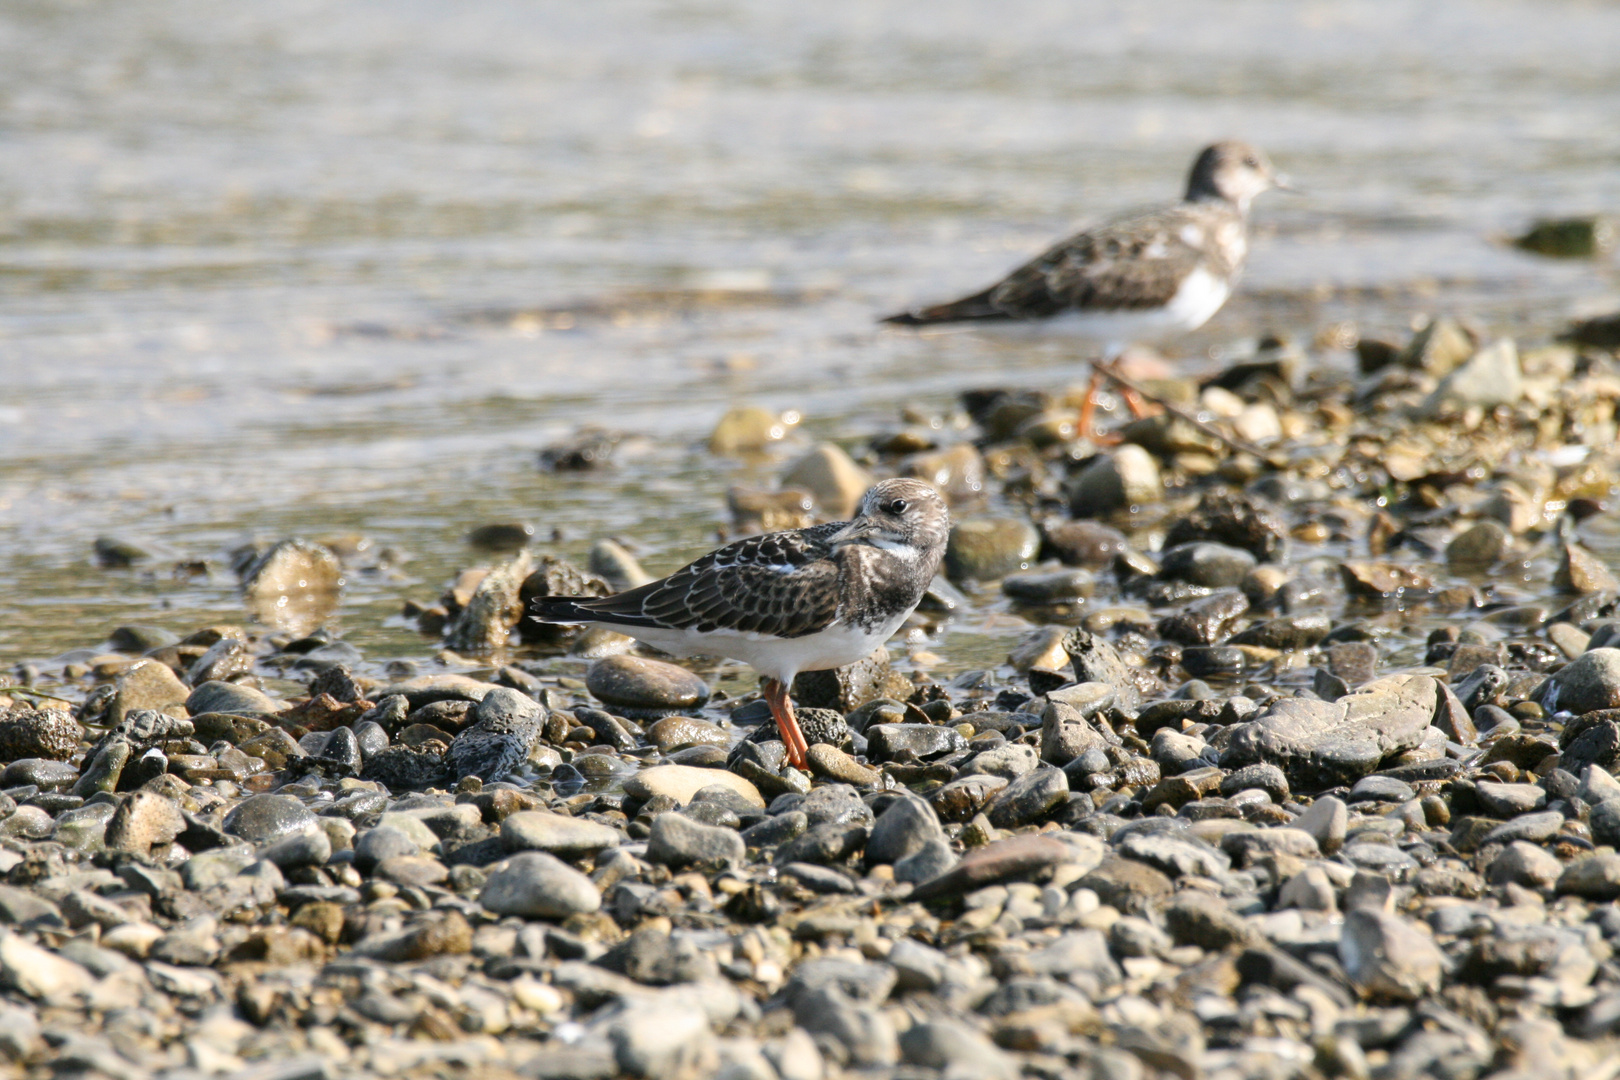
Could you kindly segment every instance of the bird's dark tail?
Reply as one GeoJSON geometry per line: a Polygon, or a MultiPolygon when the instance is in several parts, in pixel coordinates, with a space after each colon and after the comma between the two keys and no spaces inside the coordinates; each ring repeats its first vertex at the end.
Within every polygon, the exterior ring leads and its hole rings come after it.
{"type": "Polygon", "coordinates": [[[991,301],[993,286],[981,292],[952,302],[899,313],[882,319],[882,323],[906,326],[921,326],[975,320],[995,320],[1007,318],[1006,314],[994,306],[991,301]]]}
{"type": "Polygon", "coordinates": [[[587,597],[570,597],[546,596],[534,598],[531,602],[530,614],[536,621],[547,623],[581,623],[595,621],[600,617],[581,605],[580,601],[591,599],[587,597]]]}

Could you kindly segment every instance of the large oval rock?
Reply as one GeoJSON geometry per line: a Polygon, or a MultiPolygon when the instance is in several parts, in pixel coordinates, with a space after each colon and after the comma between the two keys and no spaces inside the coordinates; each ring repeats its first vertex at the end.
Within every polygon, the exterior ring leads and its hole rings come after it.
{"type": "Polygon", "coordinates": [[[809,489],[828,516],[842,519],[852,516],[861,498],[875,479],[835,443],[821,443],[793,465],[782,477],[782,486],[809,489]]]}
{"type": "Polygon", "coordinates": [[[1086,518],[1099,516],[1136,506],[1152,504],[1161,500],[1164,492],[1163,482],[1157,462],[1148,451],[1139,446],[1128,444],[1119,447],[1110,454],[1098,456],[1080,472],[1070,487],[1070,508],[1075,517],[1086,518]]]}
{"type": "Polygon", "coordinates": [[[669,764],[644,769],[627,777],[624,783],[625,792],[636,799],[646,800],[658,795],[667,795],[681,805],[687,804],[697,792],[708,786],[720,785],[730,788],[756,807],[764,808],[766,804],[757,787],[746,779],[724,770],[669,764]]]}
{"type": "Polygon", "coordinates": [[[626,716],[641,718],[656,718],[700,707],[709,700],[710,690],[703,680],[686,669],[674,664],[633,656],[619,655],[595,661],[587,675],[587,688],[600,701],[626,716]]]}
{"type": "Polygon", "coordinates": [[[1419,675],[1396,675],[1374,681],[1332,703],[1293,697],[1280,699],[1256,720],[1235,726],[1220,765],[1229,770],[1265,761],[1281,767],[1294,789],[1312,791],[1352,783],[1375,770],[1384,758],[1419,745],[1434,715],[1440,688],[1433,678],[1419,675]]]}
{"type": "Polygon", "coordinates": [[[516,854],[489,876],[479,896],[479,904],[497,915],[558,919],[597,911],[601,905],[600,894],[589,878],[551,855],[533,851],[516,854]]]}
{"type": "Polygon", "coordinates": [[[935,725],[906,723],[902,724],[875,724],[868,727],[865,734],[868,739],[870,757],[875,761],[888,761],[902,750],[909,750],[920,758],[936,757],[966,747],[966,740],[953,728],[935,725]]]}
{"type": "Polygon", "coordinates": [[[318,829],[316,818],[298,799],[290,795],[260,794],[249,797],[230,811],[223,821],[224,831],[257,844],[268,843],[296,833],[318,829]]]}
{"type": "Polygon", "coordinates": [[[668,716],[654,723],[647,731],[647,739],[662,752],[666,753],[688,746],[704,745],[723,746],[729,742],[729,737],[725,730],[713,723],[688,716],[668,716]]]}
{"type": "Polygon", "coordinates": [[[1601,709],[1620,708],[1620,648],[1604,647],[1589,650],[1559,671],[1555,677],[1558,688],[1556,708],[1580,714],[1601,709]]]}
{"type": "Polygon", "coordinates": [[[952,526],[944,561],[945,573],[953,581],[977,580],[981,581],[994,580],[1028,567],[1034,560],[1040,546],[1040,535],[1034,525],[1024,518],[981,518],[959,521],[952,526]]]}
{"type": "Polygon", "coordinates": [[[220,713],[259,718],[279,712],[286,708],[285,703],[276,701],[261,691],[241,684],[218,681],[207,681],[195,688],[184,701],[185,707],[191,714],[220,713]]]}
{"type": "Polygon", "coordinates": [[[61,709],[14,708],[0,711],[0,760],[11,762],[26,759],[45,759],[65,761],[73,755],[84,732],[68,711],[61,709]]]}
{"type": "Polygon", "coordinates": [[[535,810],[512,813],[501,824],[501,839],[508,851],[538,850],[564,857],[586,854],[617,846],[621,840],[620,834],[609,826],[548,811],[535,810]]]}

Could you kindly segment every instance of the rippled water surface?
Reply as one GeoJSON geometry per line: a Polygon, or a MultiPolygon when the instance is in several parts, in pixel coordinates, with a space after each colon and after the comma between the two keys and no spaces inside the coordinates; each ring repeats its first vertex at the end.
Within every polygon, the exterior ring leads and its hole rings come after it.
{"type": "MultiPolygon", "coordinates": [[[[1530,338],[1619,301],[1613,264],[1542,261],[1499,242],[1537,216],[1620,209],[1620,6],[1595,3],[886,3],[346,4],[52,3],[0,9],[0,662],[57,655],[131,621],[189,628],[244,617],[227,553],[245,540],[360,533],[411,556],[395,570],[353,579],[335,626],[374,657],[423,655],[433,648],[397,617],[403,597],[432,598],[455,570],[479,561],[465,534],[486,521],[529,520],[555,552],[580,557],[598,535],[633,537],[650,569],[667,570],[712,544],[731,482],[767,483],[815,436],[861,441],[908,403],[943,411],[961,388],[993,382],[1062,387],[1076,378],[1073,347],[1060,341],[880,331],[874,315],[980,286],[1078,220],[1176,195],[1195,149],[1228,134],[1258,141],[1310,194],[1261,200],[1245,287],[1211,325],[1173,347],[1193,359],[1275,331],[1305,342],[1338,321],[1375,333],[1401,331],[1419,311],[1450,311],[1530,338]],[[738,401],[803,411],[803,436],[771,460],[746,464],[709,455],[702,441],[720,413],[738,401]],[[647,437],[611,469],[581,476],[542,473],[535,451],[589,423],[647,437]],[[98,570],[90,556],[96,536],[126,539],[159,556],[136,569],[98,570]],[[174,563],[199,559],[210,572],[176,577],[174,563]]],[[[955,666],[994,659],[1021,624],[986,604],[935,645],[955,666]]]]}

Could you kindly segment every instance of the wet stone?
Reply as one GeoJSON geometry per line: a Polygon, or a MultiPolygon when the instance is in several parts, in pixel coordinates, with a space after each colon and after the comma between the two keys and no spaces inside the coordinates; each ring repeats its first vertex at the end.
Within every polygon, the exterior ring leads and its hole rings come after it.
{"type": "Polygon", "coordinates": [[[785,471],[780,481],[784,487],[804,488],[813,494],[817,502],[829,517],[842,520],[852,516],[863,494],[873,484],[873,477],[836,444],[828,442],[819,444],[785,471]]]}
{"type": "Polygon", "coordinates": [[[1094,590],[1095,580],[1091,572],[1081,569],[1016,574],[1003,578],[1002,593],[1015,602],[1034,605],[1063,603],[1089,596],[1094,590]]]}
{"type": "Polygon", "coordinates": [[[0,775],[0,787],[9,788],[32,785],[44,790],[58,790],[72,785],[79,778],[79,771],[67,762],[40,758],[28,758],[11,761],[0,775]]]}
{"type": "Polygon", "coordinates": [[[1251,645],[1285,651],[1295,651],[1310,648],[1322,641],[1332,629],[1332,621],[1327,615],[1311,614],[1283,616],[1258,623],[1232,636],[1228,642],[1232,644],[1251,645]]]}
{"type": "Polygon", "coordinates": [[[1376,673],[1378,655],[1376,647],[1371,642],[1342,642],[1330,646],[1327,651],[1329,671],[1353,688],[1371,681],[1376,673]]]}
{"type": "Polygon", "coordinates": [[[1120,553],[1128,549],[1129,545],[1124,535],[1116,529],[1096,522],[1080,520],[1065,520],[1047,524],[1043,527],[1046,546],[1065,564],[1096,569],[1106,566],[1120,553]]]}
{"type": "Polygon", "coordinates": [[[844,751],[823,743],[810,745],[807,757],[811,771],[817,775],[836,781],[862,787],[877,784],[882,778],[881,772],[862,765],[844,751]]]}
{"type": "Polygon", "coordinates": [[[1602,560],[1578,544],[1566,543],[1560,548],[1560,563],[1553,580],[1554,586],[1567,593],[1582,595],[1613,592],[1620,589],[1620,581],[1602,560]]]}
{"type": "Polygon", "coordinates": [[[958,582],[967,580],[992,581],[1028,567],[1034,560],[1040,545],[1040,534],[1028,520],[1020,518],[980,519],[959,520],[952,526],[943,568],[950,579],[958,582]]]}
{"type": "Polygon", "coordinates": [[[225,816],[223,826],[226,832],[253,843],[271,842],[293,834],[318,828],[315,816],[297,799],[289,795],[263,794],[252,796],[240,803],[225,816]]]}
{"type": "Polygon", "coordinates": [[[895,696],[906,697],[912,692],[911,680],[892,668],[887,647],[880,647],[868,656],[853,664],[839,668],[799,673],[792,685],[792,698],[806,709],[816,708],[846,714],[876,700],[895,696]]]}
{"type": "Polygon", "coordinates": [[[1247,550],[1213,542],[1193,542],[1166,549],[1160,557],[1160,576],[1165,579],[1182,581],[1212,589],[1232,588],[1241,584],[1246,576],[1256,565],[1256,557],[1247,550]]]}
{"type": "Polygon", "coordinates": [[[648,728],[647,739],[662,752],[667,753],[684,747],[698,745],[727,745],[729,739],[725,730],[709,722],[686,716],[670,716],[657,721],[648,728]]]}
{"type": "Polygon", "coordinates": [[[1249,657],[1241,648],[1230,646],[1190,646],[1182,651],[1181,664],[1184,671],[1196,678],[1212,678],[1233,677],[1240,674],[1248,667],[1249,657]]]}
{"type": "Polygon", "coordinates": [[[991,823],[999,828],[1011,828],[1041,820],[1063,801],[1069,790],[1067,777],[1062,770],[1047,766],[1014,780],[991,800],[986,811],[991,823]]]}
{"type": "Polygon", "coordinates": [[[1276,511],[1259,500],[1240,494],[1216,491],[1204,494],[1194,511],[1173,524],[1165,539],[1166,549],[1197,541],[1211,541],[1246,550],[1262,563],[1276,561],[1286,549],[1286,525],[1276,511]]]}
{"type": "Polygon", "coordinates": [[[204,713],[214,712],[261,718],[272,715],[283,710],[285,706],[262,692],[240,684],[214,681],[209,681],[197,686],[184,701],[187,711],[194,715],[204,713]]]}
{"type": "Polygon", "coordinates": [[[1128,444],[1093,459],[1072,481],[1069,488],[1070,508],[1076,518],[1087,518],[1105,516],[1115,511],[1156,503],[1163,497],[1163,481],[1157,462],[1149,452],[1139,446],[1128,444]]]}
{"type": "Polygon", "coordinates": [[[1476,522],[1455,537],[1446,545],[1445,556],[1448,564],[1454,569],[1464,571],[1478,571],[1487,569],[1502,558],[1507,548],[1509,533],[1500,523],[1492,520],[1476,522]]]}
{"type": "Polygon", "coordinates": [[[1004,777],[976,774],[954,780],[935,789],[928,797],[940,819],[949,822],[965,822],[981,811],[994,795],[1005,787],[1010,780],[1004,777]]]}
{"type": "Polygon", "coordinates": [[[1600,647],[1586,652],[1557,673],[1555,677],[1558,686],[1556,707],[1578,714],[1604,709],[1620,708],[1620,648],[1600,647]]]}
{"type": "Polygon", "coordinates": [[[399,745],[387,747],[365,760],[360,776],[362,780],[380,783],[392,791],[418,791],[445,785],[449,774],[443,760],[443,753],[448,747],[435,741],[422,746],[399,745]]]}
{"type": "Polygon", "coordinates": [[[1161,637],[1186,645],[1210,645],[1223,638],[1234,621],[1248,610],[1249,602],[1241,592],[1234,589],[1222,591],[1191,601],[1174,614],[1160,621],[1158,629],[1161,637]]]}
{"type": "Polygon", "coordinates": [[[1065,636],[1062,644],[1070,659],[1076,681],[1082,683],[1101,683],[1116,687],[1132,685],[1130,672],[1116,649],[1104,639],[1083,629],[1074,629],[1065,636]]]}
{"type": "Polygon", "coordinates": [[[931,725],[909,724],[874,724],[866,729],[870,757],[875,761],[890,761],[903,751],[923,759],[937,757],[966,747],[966,740],[953,728],[931,725]]]}
{"type": "Polygon", "coordinates": [[[587,674],[587,687],[593,695],[611,708],[633,718],[656,718],[700,707],[707,702],[710,695],[709,687],[690,671],[673,664],[631,656],[614,656],[595,661],[587,674]]]}

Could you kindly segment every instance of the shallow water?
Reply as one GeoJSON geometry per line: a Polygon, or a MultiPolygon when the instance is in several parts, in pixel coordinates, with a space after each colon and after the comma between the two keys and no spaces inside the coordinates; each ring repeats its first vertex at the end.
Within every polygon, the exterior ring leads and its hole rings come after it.
{"type": "MultiPolygon", "coordinates": [[[[1619,208],[1620,7],[1593,3],[1236,3],[1062,4],[736,2],[582,5],[17,3],[0,12],[0,375],[0,662],[56,656],[133,621],[178,629],[244,618],[227,554],[246,539],[360,533],[410,556],[397,570],[353,577],[334,627],[374,658],[424,655],[435,647],[397,617],[403,598],[432,599],[455,570],[481,560],[464,535],[486,521],[529,520],[555,552],[578,557],[602,534],[632,539],[651,570],[668,570],[712,544],[730,482],[768,483],[811,436],[863,440],[909,403],[944,412],[961,388],[988,383],[1060,386],[1076,379],[1073,345],[1054,340],[880,331],[875,315],[981,286],[1079,220],[1174,196],[1198,146],[1228,134],[1258,141],[1310,194],[1261,200],[1245,286],[1208,327],[1173,347],[1195,361],[1274,331],[1305,343],[1334,322],[1391,335],[1422,311],[1450,311],[1530,338],[1620,301],[1614,264],[1537,260],[1499,243],[1536,216],[1619,208]],[[745,400],[804,412],[802,440],[763,463],[717,459],[701,443],[727,405],[745,400]],[[648,436],[642,451],[597,474],[549,475],[537,469],[535,451],[587,423],[648,436]],[[95,569],[90,548],[101,534],[133,541],[160,556],[133,570],[95,569]],[[175,561],[210,560],[209,574],[176,577],[175,561]]],[[[953,668],[993,661],[1024,625],[989,601],[933,646],[953,668]]]]}

